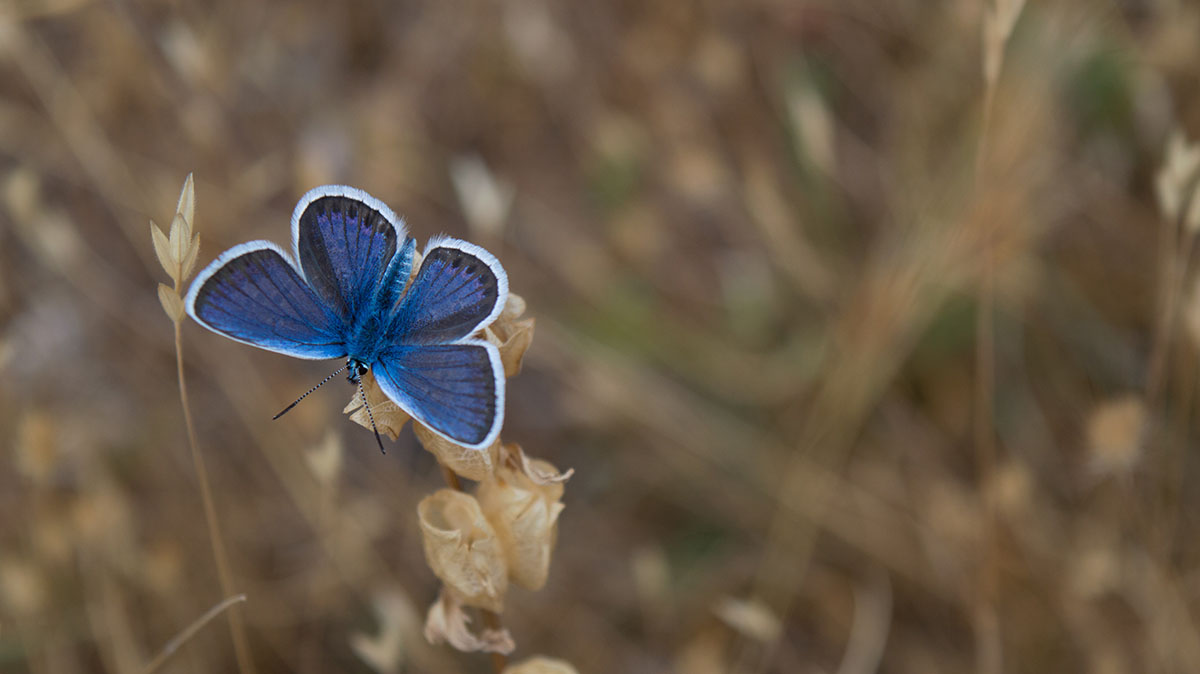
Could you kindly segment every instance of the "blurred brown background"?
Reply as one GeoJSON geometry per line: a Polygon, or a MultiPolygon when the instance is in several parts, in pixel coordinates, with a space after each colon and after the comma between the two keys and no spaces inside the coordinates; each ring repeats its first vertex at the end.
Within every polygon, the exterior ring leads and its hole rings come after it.
{"type": "MultiPolygon", "coordinates": [[[[440,231],[471,239],[497,253],[538,327],[522,373],[510,381],[504,438],[563,468],[572,467],[549,585],[540,592],[511,591],[504,616],[522,658],[539,652],[569,660],[582,672],[1200,672],[1195,409],[1200,300],[1193,291],[1191,196],[1200,155],[1182,139],[1199,132],[1200,10],[1186,1],[888,2],[817,0],[552,3],[545,0],[391,3],[0,0],[0,489],[0,672],[136,672],[176,633],[221,599],[179,408],[171,327],[154,294],[161,280],[146,222],[168,224],[184,176],[194,171],[201,266],[233,244],[261,237],[286,244],[291,206],[308,188],[333,181],[362,187],[402,213],[419,242],[440,231]]],[[[340,411],[352,392],[335,381],[278,423],[269,417],[337,366],[289,359],[224,340],[187,322],[183,337],[193,405],[258,672],[372,672],[362,648],[391,648],[382,672],[490,672],[487,658],[424,643],[419,625],[438,588],[422,557],[414,504],[442,484],[437,465],[406,431],[385,457],[340,411]],[[331,479],[317,479],[327,455],[341,456],[331,479]]],[[[190,640],[160,672],[234,672],[231,637],[222,617],[190,640]]]]}

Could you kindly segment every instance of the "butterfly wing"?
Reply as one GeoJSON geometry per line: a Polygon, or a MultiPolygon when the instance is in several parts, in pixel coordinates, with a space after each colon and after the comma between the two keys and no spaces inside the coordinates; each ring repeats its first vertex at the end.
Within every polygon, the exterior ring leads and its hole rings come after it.
{"type": "Polygon", "coordinates": [[[423,256],[419,270],[397,306],[387,332],[389,342],[407,344],[435,344],[453,342],[465,339],[495,319],[502,310],[508,296],[508,281],[505,271],[493,255],[472,243],[455,239],[431,239],[423,256]]]}
{"type": "Polygon", "coordinates": [[[392,288],[384,282],[400,242],[405,238],[402,221],[385,204],[366,193],[353,187],[332,185],[312,189],[297,204],[292,217],[293,243],[303,276],[320,297],[349,325],[366,312],[379,310],[390,311],[395,294],[388,301],[382,299],[392,288]]]}
{"type": "Polygon", "coordinates": [[[372,371],[385,394],[416,419],[443,437],[469,448],[482,449],[492,444],[499,435],[503,419],[505,380],[498,349],[492,344],[477,340],[467,340],[453,344],[411,345],[395,345],[389,348],[373,366],[372,371]]]}
{"type": "Polygon", "coordinates": [[[256,241],[234,247],[220,256],[197,276],[186,297],[186,308],[189,315],[204,327],[237,341],[299,358],[312,359],[338,358],[347,355],[344,340],[345,324],[304,281],[300,274],[279,248],[270,242],[256,241]]]}

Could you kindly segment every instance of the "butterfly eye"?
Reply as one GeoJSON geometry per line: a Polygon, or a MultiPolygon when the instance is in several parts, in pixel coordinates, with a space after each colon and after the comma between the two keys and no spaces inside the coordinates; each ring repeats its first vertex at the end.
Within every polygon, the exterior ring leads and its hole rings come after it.
{"type": "Polygon", "coordinates": [[[357,375],[361,377],[367,373],[369,368],[363,363],[357,363],[355,367],[355,371],[357,375]]]}

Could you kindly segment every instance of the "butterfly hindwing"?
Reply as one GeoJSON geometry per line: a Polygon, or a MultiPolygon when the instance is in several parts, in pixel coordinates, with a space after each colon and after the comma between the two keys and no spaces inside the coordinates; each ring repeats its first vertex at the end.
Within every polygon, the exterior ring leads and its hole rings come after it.
{"type": "Polygon", "coordinates": [[[301,199],[293,213],[293,235],[297,259],[310,286],[349,324],[364,312],[376,310],[377,290],[404,234],[400,221],[388,207],[361,190],[345,186],[325,186],[312,190],[301,199]]]}
{"type": "Polygon", "coordinates": [[[416,419],[440,435],[467,447],[481,449],[491,444],[499,434],[504,412],[504,375],[498,349],[487,342],[468,340],[457,344],[399,345],[389,348],[371,369],[385,394],[416,419]]]}
{"type": "Polygon", "coordinates": [[[235,340],[269,350],[304,359],[325,359],[345,356],[344,324],[313,291],[278,247],[266,241],[256,241],[234,247],[219,257],[197,276],[186,299],[187,312],[201,325],[235,340]]]}
{"type": "Polygon", "coordinates": [[[478,246],[461,240],[444,238],[432,240],[426,249],[419,269],[397,307],[388,332],[389,340],[405,344],[431,344],[452,342],[465,339],[496,318],[502,310],[508,294],[507,276],[495,257],[478,246]]]}

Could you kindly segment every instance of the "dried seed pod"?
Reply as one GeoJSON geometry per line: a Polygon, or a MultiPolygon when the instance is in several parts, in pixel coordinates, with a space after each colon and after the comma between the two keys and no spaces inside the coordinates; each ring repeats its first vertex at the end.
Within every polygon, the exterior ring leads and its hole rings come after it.
{"type": "Polygon", "coordinates": [[[478,502],[469,494],[449,489],[441,489],[422,500],[418,506],[418,514],[423,537],[425,556],[432,570],[461,603],[498,612],[502,611],[508,579],[505,557],[495,530],[483,513],[478,502]]]}
{"type": "Polygon", "coordinates": [[[563,660],[539,656],[531,658],[504,668],[502,674],[578,674],[577,670],[569,663],[563,660]]]}
{"type": "MultiPolygon", "coordinates": [[[[516,584],[529,590],[538,590],[545,584],[557,532],[557,519],[564,507],[560,501],[563,491],[562,481],[539,483],[523,472],[502,466],[492,479],[481,482],[477,496],[482,511],[492,524],[501,543],[508,566],[509,578],[516,584]]],[[[534,460],[529,462],[539,474],[559,474],[549,462],[534,460]]]]}
{"type": "Polygon", "coordinates": [[[438,435],[422,424],[414,423],[414,431],[422,446],[437,457],[440,463],[461,476],[476,481],[482,481],[492,474],[498,461],[500,442],[498,438],[491,446],[482,450],[468,448],[450,441],[438,435]]]}

